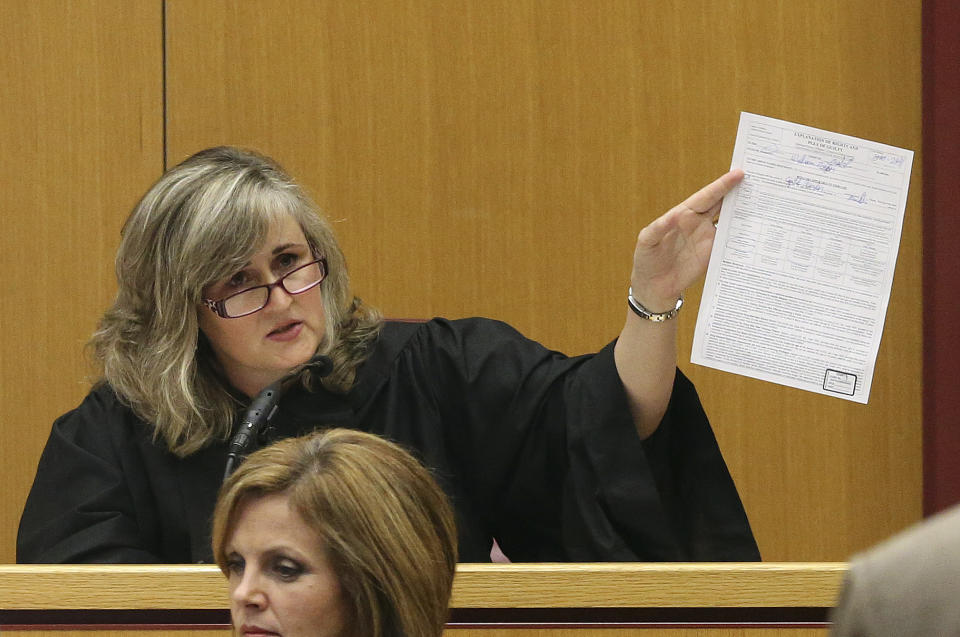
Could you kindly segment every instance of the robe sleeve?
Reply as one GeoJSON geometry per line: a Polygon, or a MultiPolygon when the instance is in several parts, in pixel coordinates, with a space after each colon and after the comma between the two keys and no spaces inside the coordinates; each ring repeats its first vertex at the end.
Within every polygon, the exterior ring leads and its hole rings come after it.
{"type": "Polygon", "coordinates": [[[422,391],[431,392],[450,447],[456,457],[457,481],[484,514],[492,533],[507,556],[514,561],[691,561],[756,560],[760,557],[743,507],[693,385],[677,370],[670,404],[657,432],[642,442],[634,427],[624,388],[614,365],[613,342],[594,355],[571,357],[549,350],[502,323],[482,318],[456,321],[433,320],[420,329],[408,348],[419,361],[406,361],[404,373],[425,375],[422,391]]]}
{"type": "Polygon", "coordinates": [[[155,549],[156,524],[150,503],[152,499],[138,476],[136,442],[123,436],[128,430],[123,421],[131,416],[117,401],[107,388],[92,391],[78,408],[57,419],[41,457],[36,476],[22,515],[17,538],[17,563],[148,563],[161,561],[155,549]]]}

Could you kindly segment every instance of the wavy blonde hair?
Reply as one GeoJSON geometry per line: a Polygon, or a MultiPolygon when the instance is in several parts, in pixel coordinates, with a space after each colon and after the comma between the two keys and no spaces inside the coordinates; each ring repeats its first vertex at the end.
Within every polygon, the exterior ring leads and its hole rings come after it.
{"type": "Polygon", "coordinates": [[[228,439],[241,400],[230,389],[208,342],[199,330],[197,317],[204,287],[241,269],[261,246],[271,225],[279,215],[290,214],[297,220],[314,254],[327,258],[328,274],[321,284],[327,331],[319,349],[334,361],[333,373],[319,381],[308,371],[302,372],[301,381],[310,388],[320,383],[332,391],[345,392],[353,384],[356,367],[368,354],[383,322],[378,312],[351,295],[345,260],[330,226],[300,186],[273,160],[253,151],[220,146],[197,153],[164,174],[142,198],[125,223],[116,259],[118,290],[113,306],[107,310],[89,344],[102,372],[102,378],[139,417],[154,426],[155,432],[177,456],[186,456],[217,440],[228,439]]]}
{"type": "Polygon", "coordinates": [[[229,576],[227,546],[238,521],[237,512],[246,500],[278,493],[286,494],[291,508],[318,534],[351,609],[353,635],[360,637],[440,637],[446,623],[457,558],[457,535],[451,505],[428,471],[401,447],[371,434],[345,429],[333,429],[282,441],[253,453],[220,489],[213,522],[213,554],[223,573],[229,576]]]}

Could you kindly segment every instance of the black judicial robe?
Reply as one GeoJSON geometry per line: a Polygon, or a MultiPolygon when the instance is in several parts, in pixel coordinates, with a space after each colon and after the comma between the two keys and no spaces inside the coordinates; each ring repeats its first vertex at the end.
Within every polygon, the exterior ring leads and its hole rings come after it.
{"type": "MultiPolygon", "coordinates": [[[[346,395],[292,389],[283,397],[275,419],[278,437],[298,435],[321,427],[348,427],[371,431],[407,446],[430,468],[456,508],[461,561],[488,561],[493,537],[512,561],[711,561],[760,559],[740,500],[692,384],[678,370],[669,407],[657,432],[644,442],[637,437],[613,356],[613,342],[596,354],[568,358],[527,339],[505,324],[487,319],[435,320],[422,323],[387,322],[372,354],[359,370],[355,385],[346,395]]],[[[17,562],[179,563],[211,561],[209,522],[226,460],[226,445],[220,442],[181,460],[152,438],[152,427],[135,416],[105,384],[93,389],[80,406],[55,421],[19,526],[17,562]]]]}

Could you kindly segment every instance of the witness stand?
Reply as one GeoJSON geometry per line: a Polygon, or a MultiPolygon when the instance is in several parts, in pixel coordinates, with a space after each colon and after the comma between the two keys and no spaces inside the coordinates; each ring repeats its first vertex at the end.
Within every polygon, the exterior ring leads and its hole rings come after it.
{"type": "MultiPolygon", "coordinates": [[[[630,635],[706,636],[826,636],[827,614],[838,593],[847,565],[842,563],[592,564],[460,564],[453,592],[451,616],[446,634],[452,637],[624,637],[630,635]]],[[[157,636],[158,632],[175,630],[179,637],[216,637],[229,634],[229,611],[226,581],[215,566],[199,565],[0,565],[0,631],[6,637],[42,634],[54,637],[97,637],[101,635],[157,636]]]]}

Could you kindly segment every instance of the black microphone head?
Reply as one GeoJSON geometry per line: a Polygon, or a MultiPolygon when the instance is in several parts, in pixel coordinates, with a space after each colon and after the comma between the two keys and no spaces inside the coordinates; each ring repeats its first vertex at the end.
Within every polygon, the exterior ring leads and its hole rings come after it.
{"type": "Polygon", "coordinates": [[[305,367],[310,369],[319,377],[324,377],[332,373],[334,365],[332,360],[328,356],[322,355],[315,355],[306,363],[305,367]]]}

